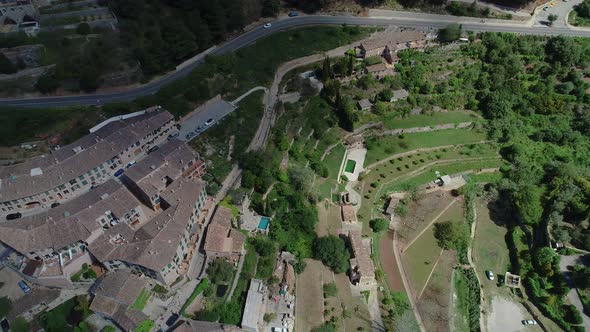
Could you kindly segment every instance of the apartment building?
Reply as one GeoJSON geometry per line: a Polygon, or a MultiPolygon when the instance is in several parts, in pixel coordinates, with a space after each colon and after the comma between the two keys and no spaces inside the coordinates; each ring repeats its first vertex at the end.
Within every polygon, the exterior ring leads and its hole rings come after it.
{"type": "Polygon", "coordinates": [[[77,141],[45,155],[31,159],[19,164],[0,167],[0,214],[18,212],[47,207],[54,203],[62,203],[83,193],[111,178],[115,172],[129,163],[141,157],[151,148],[165,141],[169,133],[175,129],[174,116],[158,107],[152,107],[132,117],[118,120],[109,119],[107,124],[77,141]]]}
{"type": "Polygon", "coordinates": [[[0,0],[0,24],[4,25],[8,25],[13,24],[17,26],[26,21],[37,20],[39,16],[39,13],[37,9],[33,0],[0,0]]]}
{"type": "Polygon", "coordinates": [[[108,271],[132,270],[168,285],[188,272],[190,261],[196,249],[195,245],[202,231],[199,221],[204,217],[206,196],[205,185],[195,176],[200,168],[198,155],[180,141],[171,140],[129,169],[126,185],[112,179],[77,197],[42,213],[11,221],[0,222],[0,240],[21,254],[14,259],[14,267],[20,272],[31,277],[31,281],[54,287],[71,287],[69,276],[79,270],[82,263],[100,262],[108,271]],[[151,189],[158,198],[158,208],[143,202],[143,195],[127,188],[142,188],[147,175],[141,176],[134,183],[135,173],[140,174],[146,169],[157,173],[157,186],[151,189]],[[161,162],[160,167],[151,167],[155,161],[161,162]]]}
{"type": "Polygon", "coordinates": [[[194,176],[198,177],[205,173],[206,167],[204,160],[193,150],[181,141],[176,139],[172,139],[148,156],[140,163],[127,171],[121,176],[121,180],[142,202],[156,211],[160,209],[160,195],[166,186],[181,177],[186,177],[191,178],[194,176]]]}

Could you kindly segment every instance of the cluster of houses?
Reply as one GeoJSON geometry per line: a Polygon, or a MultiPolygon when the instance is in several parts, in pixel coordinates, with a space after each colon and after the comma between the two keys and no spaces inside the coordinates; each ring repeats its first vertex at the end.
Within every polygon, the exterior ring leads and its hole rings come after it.
{"type": "Polygon", "coordinates": [[[99,267],[107,272],[96,292],[92,307],[98,312],[113,319],[126,330],[132,330],[146,316],[127,307],[139,288],[147,282],[170,285],[188,273],[197,242],[203,236],[205,216],[211,205],[200,177],[206,170],[205,162],[193,149],[174,137],[177,130],[173,115],[157,106],[128,116],[109,119],[91,130],[90,134],[69,145],[23,163],[0,168],[0,196],[2,213],[16,215],[16,219],[0,222],[0,241],[13,250],[4,260],[5,264],[29,281],[43,286],[70,289],[77,287],[78,280],[71,278],[85,265],[99,267]]]}
{"type": "Polygon", "coordinates": [[[33,34],[37,32],[39,28],[38,20],[40,15],[35,0],[0,0],[0,33],[10,33],[22,30],[29,34],[33,34]]]}

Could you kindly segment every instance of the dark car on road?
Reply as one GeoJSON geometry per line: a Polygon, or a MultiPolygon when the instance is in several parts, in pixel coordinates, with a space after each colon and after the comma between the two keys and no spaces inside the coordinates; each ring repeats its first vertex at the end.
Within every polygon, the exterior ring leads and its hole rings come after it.
{"type": "Polygon", "coordinates": [[[8,214],[6,217],[6,220],[13,220],[18,219],[22,217],[22,214],[17,212],[17,213],[8,214]]]}
{"type": "Polygon", "coordinates": [[[288,16],[291,17],[295,17],[299,15],[297,11],[292,11],[288,13],[288,16]]]}
{"type": "Polygon", "coordinates": [[[178,314],[173,314],[166,320],[166,324],[167,326],[171,326],[178,320],[179,316],[178,314]]]}
{"type": "Polygon", "coordinates": [[[124,173],[124,169],[120,169],[118,170],[114,173],[115,178],[116,177],[118,177],[124,173]]]}
{"type": "Polygon", "coordinates": [[[54,208],[60,206],[60,203],[58,202],[53,203],[51,204],[51,208],[54,208]]]}

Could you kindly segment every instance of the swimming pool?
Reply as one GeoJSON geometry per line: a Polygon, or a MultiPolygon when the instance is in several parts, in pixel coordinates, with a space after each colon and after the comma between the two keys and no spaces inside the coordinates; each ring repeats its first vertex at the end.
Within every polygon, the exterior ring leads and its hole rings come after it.
{"type": "Polygon", "coordinates": [[[258,226],[258,229],[267,231],[270,222],[270,218],[263,216],[260,219],[258,226]]]}

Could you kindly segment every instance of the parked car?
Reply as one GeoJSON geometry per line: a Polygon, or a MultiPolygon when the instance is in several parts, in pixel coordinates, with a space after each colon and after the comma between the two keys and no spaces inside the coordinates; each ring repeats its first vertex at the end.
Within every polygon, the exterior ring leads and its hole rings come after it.
{"type": "Polygon", "coordinates": [[[207,120],[204,125],[207,126],[209,126],[215,122],[215,120],[211,118],[207,120]]]}
{"type": "Polygon", "coordinates": [[[494,280],[494,273],[492,271],[486,270],[488,271],[485,271],[487,278],[492,281],[494,280]]]}
{"type": "Polygon", "coordinates": [[[263,27],[266,28],[270,28],[272,26],[271,23],[266,23],[266,25],[265,23],[263,27]]]}
{"type": "Polygon", "coordinates": [[[174,132],[176,133],[169,134],[167,139],[170,140],[173,138],[177,137],[179,136],[179,132],[174,132]]]}
{"type": "Polygon", "coordinates": [[[179,316],[178,314],[173,314],[166,320],[166,324],[167,326],[171,326],[178,320],[179,316]]]}
{"type": "Polygon", "coordinates": [[[51,208],[55,208],[61,205],[60,204],[59,202],[56,202],[51,204],[51,208]]]}
{"type": "Polygon", "coordinates": [[[288,14],[289,17],[294,17],[298,16],[298,12],[296,11],[290,11],[288,14]]]}
{"type": "Polygon", "coordinates": [[[525,325],[537,325],[537,322],[534,320],[530,319],[528,320],[522,320],[522,324],[525,325]]]}
{"type": "Polygon", "coordinates": [[[3,319],[0,323],[0,327],[3,332],[8,332],[10,328],[10,327],[9,323],[7,319],[3,319]]]}
{"type": "Polygon", "coordinates": [[[542,9],[545,11],[549,10],[549,7],[547,6],[542,9]]]}
{"type": "Polygon", "coordinates": [[[200,132],[204,129],[203,126],[198,126],[195,131],[195,132],[199,133],[200,132]]]}
{"type": "Polygon", "coordinates": [[[153,152],[159,149],[159,146],[155,145],[157,146],[154,146],[149,149],[148,148],[148,152],[147,150],[148,154],[153,152]]]}
{"type": "Polygon", "coordinates": [[[120,169],[118,170],[114,173],[115,178],[116,177],[118,177],[124,173],[124,169],[120,169]]]}
{"type": "Polygon", "coordinates": [[[21,289],[25,294],[30,292],[31,290],[29,286],[23,281],[22,280],[18,282],[18,284],[21,289]]]}
{"type": "Polygon", "coordinates": [[[134,165],[135,163],[136,165],[136,161],[134,160],[130,162],[126,165],[127,170],[128,169],[134,165]]]}
{"type": "Polygon", "coordinates": [[[8,214],[6,217],[6,220],[13,220],[18,219],[22,217],[22,214],[17,212],[17,213],[8,214]]]}
{"type": "Polygon", "coordinates": [[[189,133],[184,137],[188,140],[195,136],[195,133],[193,132],[191,132],[189,133]]]}

